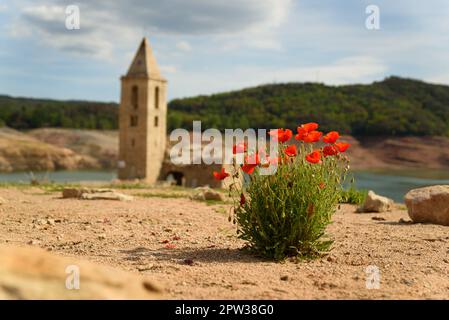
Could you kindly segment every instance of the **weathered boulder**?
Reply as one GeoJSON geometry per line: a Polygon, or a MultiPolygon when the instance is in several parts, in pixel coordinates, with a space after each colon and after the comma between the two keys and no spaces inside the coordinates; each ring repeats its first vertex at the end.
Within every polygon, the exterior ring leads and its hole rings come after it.
{"type": "Polygon", "coordinates": [[[110,200],[129,201],[133,200],[133,197],[125,194],[119,193],[111,189],[100,189],[78,188],[64,188],[62,194],[62,198],[76,198],[86,200],[110,200]]]}
{"type": "Polygon", "coordinates": [[[431,223],[449,226],[449,185],[436,185],[422,188],[414,189],[408,192],[404,197],[410,218],[417,223],[431,223]]]}
{"type": "Polygon", "coordinates": [[[218,191],[214,190],[209,187],[199,187],[194,190],[193,196],[192,194],[191,199],[195,200],[204,201],[209,200],[222,201],[226,200],[224,194],[218,191]]]}
{"type": "Polygon", "coordinates": [[[0,299],[158,299],[162,298],[162,291],[158,285],[148,278],[109,267],[73,258],[62,257],[48,252],[40,248],[26,247],[0,246],[0,299]],[[79,289],[77,287],[74,275],[79,269],[79,289]]]}
{"type": "Polygon", "coordinates": [[[378,195],[371,190],[370,190],[367,195],[363,204],[358,210],[358,212],[375,212],[379,213],[384,212],[391,210],[392,207],[394,203],[394,201],[386,197],[378,195]]]}

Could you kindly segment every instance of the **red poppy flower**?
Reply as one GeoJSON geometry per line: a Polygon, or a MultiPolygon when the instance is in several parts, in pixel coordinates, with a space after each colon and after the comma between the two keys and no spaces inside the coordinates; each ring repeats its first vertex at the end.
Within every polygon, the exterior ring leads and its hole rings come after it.
{"type": "Polygon", "coordinates": [[[333,156],[338,154],[338,149],[334,146],[325,146],[323,149],[323,153],[325,157],[329,156],[333,156]]]}
{"type": "Polygon", "coordinates": [[[319,125],[317,123],[311,122],[309,123],[303,124],[299,127],[298,128],[298,133],[300,129],[300,128],[306,131],[307,132],[311,132],[317,130],[319,125]]]}
{"type": "Polygon", "coordinates": [[[239,143],[235,145],[233,145],[233,154],[242,153],[246,152],[247,150],[247,144],[242,142],[240,143],[239,143]]]}
{"type": "Polygon", "coordinates": [[[282,143],[286,142],[291,138],[293,134],[291,130],[287,129],[277,129],[275,130],[270,130],[269,135],[273,137],[274,140],[282,143]]]}
{"type": "Polygon", "coordinates": [[[241,167],[241,168],[244,172],[248,174],[252,174],[254,171],[254,170],[257,166],[258,165],[243,164],[241,167]]]}
{"type": "Polygon", "coordinates": [[[321,158],[321,152],[318,150],[316,150],[306,156],[306,160],[311,163],[315,164],[320,162],[321,158]]]}
{"type": "Polygon", "coordinates": [[[242,193],[240,197],[240,206],[243,206],[245,204],[246,200],[246,199],[243,193],[242,193]]]}
{"type": "Polygon", "coordinates": [[[334,146],[338,149],[338,151],[343,153],[344,152],[350,147],[350,144],[349,143],[339,142],[337,144],[336,142],[334,146]]]}
{"type": "Polygon", "coordinates": [[[285,150],[285,154],[291,157],[293,157],[297,155],[297,150],[296,145],[292,145],[288,146],[285,150]]]}
{"type": "Polygon", "coordinates": [[[217,180],[223,180],[230,175],[224,171],[226,170],[223,168],[221,168],[221,172],[214,171],[213,174],[214,178],[217,180]]]}
{"type": "Polygon", "coordinates": [[[308,143],[312,143],[317,142],[321,139],[322,135],[322,132],[318,131],[312,131],[308,133],[304,136],[303,141],[308,143]]]}
{"type": "Polygon", "coordinates": [[[326,185],[324,182],[320,182],[319,187],[320,189],[324,189],[326,185]]]}
{"type": "Polygon", "coordinates": [[[339,137],[339,133],[335,131],[332,131],[328,133],[323,137],[323,142],[331,144],[335,143],[339,137]]]}
{"type": "Polygon", "coordinates": [[[249,155],[245,157],[245,162],[241,167],[244,172],[248,174],[252,174],[254,170],[260,163],[260,157],[258,153],[254,153],[256,154],[249,155]]]}

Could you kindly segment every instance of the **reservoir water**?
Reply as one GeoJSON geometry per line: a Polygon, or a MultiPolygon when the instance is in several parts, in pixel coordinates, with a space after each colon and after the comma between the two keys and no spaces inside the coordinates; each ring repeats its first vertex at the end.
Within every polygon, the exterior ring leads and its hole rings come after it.
{"type": "MultiPolygon", "coordinates": [[[[426,170],[416,169],[412,170],[407,170],[357,171],[353,172],[355,180],[355,186],[360,189],[372,190],[379,194],[384,195],[393,199],[398,202],[403,202],[404,195],[411,189],[424,186],[439,184],[449,184],[449,170],[426,170]]],[[[62,183],[71,183],[87,181],[103,181],[106,183],[116,178],[116,171],[56,171],[45,173],[34,173],[34,177],[40,180],[44,179],[48,181],[62,183]]],[[[29,183],[31,179],[31,175],[26,172],[15,172],[13,173],[0,173],[0,183],[10,182],[21,183],[29,183]]]]}

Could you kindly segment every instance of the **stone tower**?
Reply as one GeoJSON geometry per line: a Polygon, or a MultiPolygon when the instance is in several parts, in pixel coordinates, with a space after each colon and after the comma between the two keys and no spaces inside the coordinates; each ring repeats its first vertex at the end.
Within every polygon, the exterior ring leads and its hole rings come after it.
{"type": "Polygon", "coordinates": [[[166,142],[166,121],[167,107],[166,98],[167,82],[161,75],[148,41],[145,37],[141,43],[126,75],[121,77],[121,96],[119,112],[119,150],[118,177],[123,180],[140,179],[153,184],[158,178],[165,152],[166,142]]]}

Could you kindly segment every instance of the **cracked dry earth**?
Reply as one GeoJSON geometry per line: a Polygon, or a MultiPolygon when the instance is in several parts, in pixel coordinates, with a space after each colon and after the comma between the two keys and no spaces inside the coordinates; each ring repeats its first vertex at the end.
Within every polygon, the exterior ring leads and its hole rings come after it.
{"type": "MultiPolygon", "coordinates": [[[[428,299],[449,299],[449,227],[406,223],[409,219],[407,213],[403,207],[387,214],[355,214],[355,206],[343,205],[334,216],[334,222],[327,228],[335,241],[333,249],[329,255],[311,262],[293,262],[275,263],[254,257],[240,250],[244,243],[235,237],[235,228],[227,219],[228,206],[224,205],[210,205],[185,198],[146,198],[137,196],[133,202],[124,202],[101,200],[93,201],[69,199],[61,199],[59,193],[47,193],[38,188],[2,188],[0,194],[5,201],[0,207],[0,243],[38,246],[65,256],[78,257],[149,276],[165,288],[166,297],[176,299],[428,299]],[[376,265],[380,271],[380,289],[366,289],[366,268],[370,265],[376,265]]],[[[135,190],[124,193],[136,194],[135,190]]]]}

